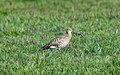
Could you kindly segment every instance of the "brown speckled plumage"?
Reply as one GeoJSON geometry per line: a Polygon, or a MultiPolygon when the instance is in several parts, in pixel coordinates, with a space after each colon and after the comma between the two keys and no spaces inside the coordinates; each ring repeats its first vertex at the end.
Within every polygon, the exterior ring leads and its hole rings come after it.
{"type": "Polygon", "coordinates": [[[72,33],[72,29],[70,28],[67,29],[67,34],[65,34],[56,38],[55,38],[48,43],[42,47],[43,50],[51,48],[60,49],[66,47],[70,40],[72,36],[71,31],[72,33]]]}

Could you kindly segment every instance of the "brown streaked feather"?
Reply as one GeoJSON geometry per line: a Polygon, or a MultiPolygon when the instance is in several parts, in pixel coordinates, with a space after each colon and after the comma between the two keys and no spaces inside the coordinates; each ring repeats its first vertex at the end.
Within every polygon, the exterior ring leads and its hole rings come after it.
{"type": "Polygon", "coordinates": [[[42,47],[43,50],[48,49],[52,46],[54,41],[57,41],[54,39],[42,47]]]}
{"type": "Polygon", "coordinates": [[[70,28],[67,29],[67,34],[60,36],[56,38],[55,38],[48,43],[42,47],[43,50],[51,48],[58,49],[60,49],[66,47],[70,40],[72,36],[72,34],[70,34],[74,31],[70,28]]]}
{"type": "Polygon", "coordinates": [[[55,38],[51,41],[42,47],[43,50],[48,49],[52,46],[57,46],[61,43],[62,43],[63,38],[64,39],[66,39],[70,36],[66,34],[61,36],[60,36],[56,38],[55,38]]]}

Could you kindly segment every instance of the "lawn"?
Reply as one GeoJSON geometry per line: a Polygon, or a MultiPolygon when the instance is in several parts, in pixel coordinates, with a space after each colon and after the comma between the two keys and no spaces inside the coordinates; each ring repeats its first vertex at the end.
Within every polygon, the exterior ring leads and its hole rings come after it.
{"type": "Polygon", "coordinates": [[[120,74],[120,1],[118,0],[32,0],[6,0],[8,1],[1,0],[0,3],[0,75],[116,75],[120,74]],[[72,37],[73,36],[68,46],[65,48],[58,51],[53,49],[53,50],[50,49],[42,52],[41,47],[53,38],[60,35],[65,34],[65,32],[68,27],[72,28],[77,34],[73,34],[72,37]]]}

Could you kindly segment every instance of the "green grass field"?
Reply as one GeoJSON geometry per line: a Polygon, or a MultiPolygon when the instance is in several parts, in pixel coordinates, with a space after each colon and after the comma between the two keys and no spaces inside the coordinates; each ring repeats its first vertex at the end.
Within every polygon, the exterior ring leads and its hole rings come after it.
{"type": "Polygon", "coordinates": [[[120,1],[118,0],[36,0],[32,1],[26,0],[10,0],[6,1],[2,0],[0,2],[0,75],[119,75],[120,73],[120,1]],[[83,37],[77,34],[73,34],[72,40],[71,40],[69,44],[66,48],[59,50],[61,51],[53,50],[39,51],[40,48],[54,37],[64,34],[65,32],[68,27],[73,28],[74,32],[79,33],[83,35],[83,37]]]}

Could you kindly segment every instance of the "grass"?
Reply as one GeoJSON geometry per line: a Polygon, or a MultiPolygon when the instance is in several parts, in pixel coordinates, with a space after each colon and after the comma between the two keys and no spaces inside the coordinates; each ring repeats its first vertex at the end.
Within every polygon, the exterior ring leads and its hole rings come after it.
{"type": "Polygon", "coordinates": [[[6,1],[1,1],[0,4],[0,75],[116,75],[120,74],[120,20],[119,22],[120,16],[120,1],[118,0],[67,0],[69,1],[61,0],[60,1],[54,0],[50,0],[52,1],[46,0],[36,0],[32,1],[18,0],[14,1],[10,0],[6,1]],[[43,45],[49,41],[54,37],[65,33],[65,29],[69,27],[71,27],[75,32],[80,33],[84,36],[83,37],[79,35],[75,34],[73,34],[72,40],[66,48],[59,50],[61,51],[51,50],[47,50],[43,52],[38,50],[43,46],[43,45]]]}

